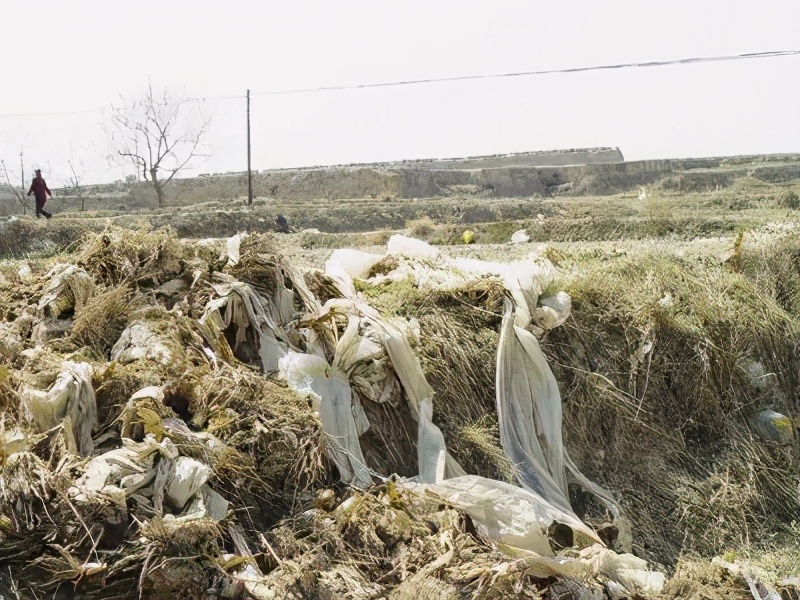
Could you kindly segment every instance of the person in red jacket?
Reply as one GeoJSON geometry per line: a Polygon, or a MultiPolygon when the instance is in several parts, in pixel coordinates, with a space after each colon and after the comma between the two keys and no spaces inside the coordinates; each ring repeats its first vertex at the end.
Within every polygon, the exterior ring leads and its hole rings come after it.
{"type": "Polygon", "coordinates": [[[53,215],[43,209],[47,199],[48,194],[52,199],[52,193],[47,186],[45,181],[41,175],[41,169],[35,169],[35,177],[27,194],[29,196],[33,193],[35,197],[36,211],[36,217],[39,218],[42,214],[48,219],[53,215]]]}

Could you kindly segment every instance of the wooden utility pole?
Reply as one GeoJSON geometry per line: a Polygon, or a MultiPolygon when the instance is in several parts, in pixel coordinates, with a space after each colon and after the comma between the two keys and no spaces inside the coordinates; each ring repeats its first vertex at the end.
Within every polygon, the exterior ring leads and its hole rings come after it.
{"type": "Polygon", "coordinates": [[[247,93],[247,158],[248,180],[248,205],[252,205],[253,201],[252,174],[251,169],[251,152],[250,129],[250,91],[248,88],[247,93]]]}

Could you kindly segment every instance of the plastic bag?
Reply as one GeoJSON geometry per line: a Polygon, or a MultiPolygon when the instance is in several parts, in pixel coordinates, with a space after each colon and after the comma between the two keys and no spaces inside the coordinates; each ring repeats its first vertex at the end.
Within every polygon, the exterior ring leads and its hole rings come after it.
{"type": "Polygon", "coordinates": [[[63,422],[67,436],[67,450],[83,457],[90,456],[94,449],[91,431],[97,424],[97,410],[95,396],[91,381],[93,372],[91,365],[87,363],[77,363],[66,360],[62,365],[62,370],[48,391],[37,390],[28,388],[23,391],[23,404],[41,432],[46,431],[63,422]]]}

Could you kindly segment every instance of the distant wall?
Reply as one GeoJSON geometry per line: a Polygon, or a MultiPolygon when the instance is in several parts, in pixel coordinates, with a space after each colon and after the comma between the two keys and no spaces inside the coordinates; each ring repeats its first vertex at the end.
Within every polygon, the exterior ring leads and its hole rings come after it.
{"type": "MultiPolygon", "coordinates": [[[[256,197],[270,197],[278,200],[341,199],[368,197],[420,198],[456,194],[483,194],[495,196],[527,196],[547,193],[548,187],[534,167],[613,163],[623,161],[623,155],[618,148],[594,148],[521,153],[448,159],[424,159],[375,164],[274,170],[253,173],[253,191],[256,197]]],[[[245,172],[173,180],[167,188],[168,202],[173,205],[185,205],[208,201],[247,197],[247,176],[245,172]]],[[[149,182],[119,183],[88,187],[85,192],[87,209],[138,209],[157,207],[157,197],[149,182]]],[[[69,197],[71,190],[61,190],[59,195],[71,202],[79,201],[69,197]]]]}
{"type": "Polygon", "coordinates": [[[428,159],[403,161],[395,164],[400,168],[443,170],[462,169],[481,169],[511,167],[556,166],[598,164],[622,162],[624,158],[619,148],[591,148],[589,149],[578,149],[530,152],[499,155],[444,159],[428,159]]]}
{"type": "MultiPolygon", "coordinates": [[[[257,172],[253,174],[254,196],[288,202],[321,199],[332,200],[362,198],[422,198],[446,196],[521,197],[560,195],[597,195],[612,194],[661,181],[670,189],[693,191],[726,187],[738,177],[751,176],[771,182],[789,181],[800,178],[800,155],[635,161],[624,162],[618,149],[580,150],[441,160],[411,161],[370,165],[290,169],[257,172]],[[578,158],[587,162],[575,164],[578,158]]],[[[247,173],[175,179],[167,188],[168,204],[187,205],[211,201],[243,200],[247,195],[247,173]]],[[[132,210],[158,206],[156,196],[149,182],[119,183],[86,188],[87,209],[132,210]]],[[[57,194],[64,202],[79,203],[77,199],[69,197],[69,190],[59,190],[57,194]]]]}

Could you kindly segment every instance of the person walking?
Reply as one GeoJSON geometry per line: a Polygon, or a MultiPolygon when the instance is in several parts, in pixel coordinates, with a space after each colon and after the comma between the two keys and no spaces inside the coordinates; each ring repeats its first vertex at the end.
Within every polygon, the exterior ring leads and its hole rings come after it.
{"type": "Polygon", "coordinates": [[[52,199],[52,194],[41,174],[41,169],[36,169],[34,178],[27,194],[28,197],[33,193],[35,197],[36,211],[36,217],[39,218],[43,214],[47,219],[51,218],[52,214],[44,210],[44,206],[47,200],[47,195],[52,199]]]}

